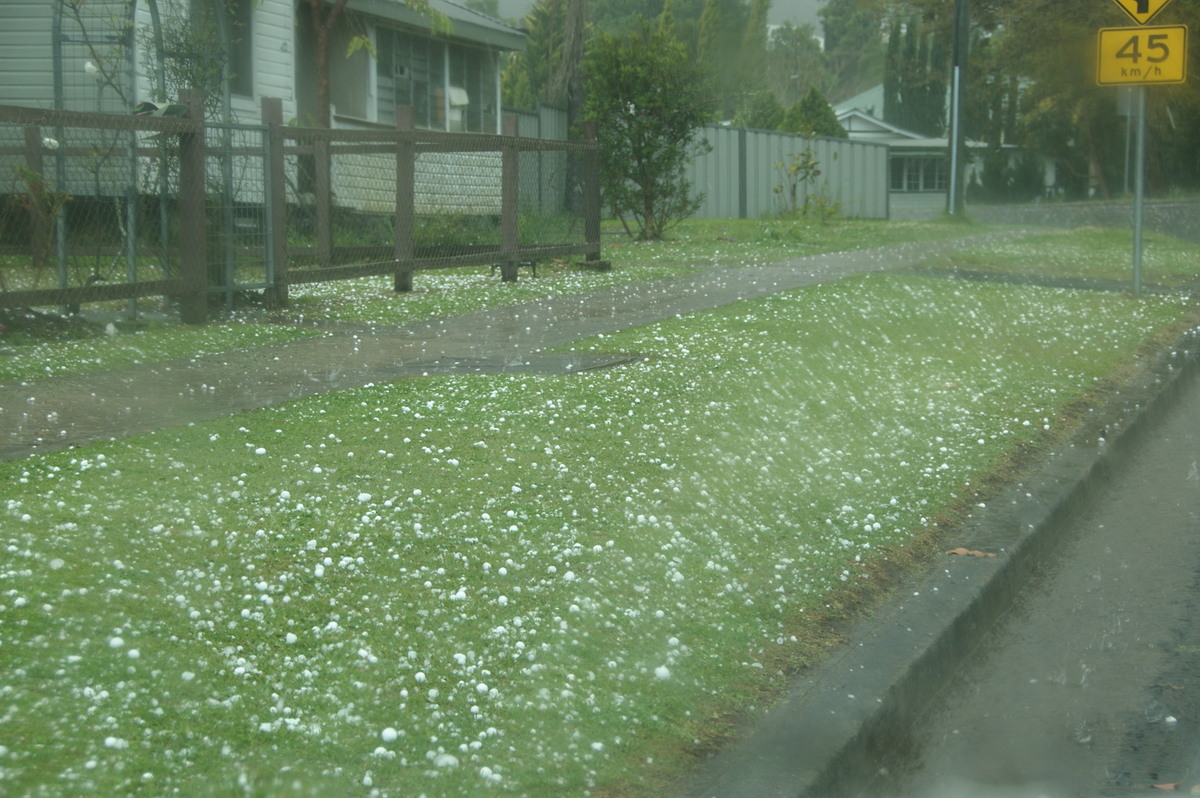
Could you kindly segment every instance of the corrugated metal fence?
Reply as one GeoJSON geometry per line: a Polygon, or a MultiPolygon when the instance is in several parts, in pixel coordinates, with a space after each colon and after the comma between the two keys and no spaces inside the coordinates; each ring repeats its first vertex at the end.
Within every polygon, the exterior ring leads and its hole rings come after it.
{"type": "MultiPolygon", "coordinates": [[[[883,144],[832,138],[809,138],[778,132],[710,124],[698,134],[711,145],[712,151],[696,158],[685,173],[696,193],[705,198],[696,216],[706,218],[754,218],[807,209],[856,218],[888,219],[888,147],[883,144]],[[796,197],[792,197],[786,168],[798,158],[812,157],[819,175],[796,185],[796,197]]],[[[542,104],[536,112],[505,110],[520,118],[520,135],[546,139],[567,138],[566,111],[542,104]]],[[[536,165],[548,190],[554,190],[557,171],[551,154],[536,165]]]]}
{"type": "Polygon", "coordinates": [[[706,218],[754,218],[807,208],[834,211],[845,217],[880,219],[888,217],[888,147],[882,144],[831,138],[808,138],[778,132],[713,125],[704,128],[700,135],[713,147],[710,152],[695,159],[687,173],[697,193],[703,194],[704,201],[697,215],[706,218]],[[797,159],[812,157],[817,173],[810,180],[797,182],[793,207],[787,166],[797,159]]]}

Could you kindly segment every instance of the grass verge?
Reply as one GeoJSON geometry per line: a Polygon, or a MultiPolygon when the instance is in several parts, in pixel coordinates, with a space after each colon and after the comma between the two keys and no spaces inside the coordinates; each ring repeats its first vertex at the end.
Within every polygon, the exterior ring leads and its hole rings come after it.
{"type": "Polygon", "coordinates": [[[0,779],[17,794],[212,794],[515,795],[654,794],[737,711],[753,712],[791,672],[820,656],[828,643],[828,618],[910,552],[937,520],[1020,449],[1048,441],[1063,416],[1116,375],[1147,342],[1196,315],[1189,300],[875,275],[803,289],[579,343],[580,350],[641,352],[653,358],[625,368],[570,376],[439,377],[364,387],[183,429],[0,464],[3,482],[0,649],[6,657],[5,713],[0,720],[0,779]]]}
{"type": "Polygon", "coordinates": [[[891,243],[938,239],[963,235],[961,225],[842,220],[821,224],[792,220],[768,219],[734,221],[690,220],[672,232],[667,241],[634,243],[617,237],[605,238],[605,256],[614,265],[610,271],[599,272],[573,262],[541,262],[535,280],[525,268],[517,284],[500,283],[497,274],[487,268],[462,268],[418,273],[413,292],[397,296],[387,276],[295,286],[291,292],[292,304],[286,312],[240,312],[222,322],[190,328],[168,323],[128,323],[117,320],[116,335],[104,335],[104,324],[74,328],[82,333],[67,341],[12,332],[0,340],[0,382],[36,379],[47,376],[87,373],[137,364],[191,357],[198,353],[231,350],[322,334],[320,328],[331,323],[393,325],[453,316],[559,295],[583,293],[617,285],[679,276],[704,270],[765,263],[824,252],[875,247],[891,243]]]}

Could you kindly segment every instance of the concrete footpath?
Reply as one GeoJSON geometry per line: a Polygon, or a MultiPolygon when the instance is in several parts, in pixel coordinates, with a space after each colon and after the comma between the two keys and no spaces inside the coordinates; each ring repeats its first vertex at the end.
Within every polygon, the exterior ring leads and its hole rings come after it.
{"type": "Polygon", "coordinates": [[[1018,237],[1020,233],[997,233],[939,242],[914,243],[869,250],[811,256],[767,265],[716,271],[680,278],[620,286],[586,294],[557,297],[455,317],[393,327],[341,325],[329,336],[80,376],[54,377],[29,382],[0,384],[0,461],[107,439],[121,438],[276,404],[325,392],[429,374],[516,371],[565,373],[619,363],[621,356],[539,356],[539,352],[587,338],[798,287],[840,279],[853,274],[910,267],[920,261],[954,249],[1018,237]]]}

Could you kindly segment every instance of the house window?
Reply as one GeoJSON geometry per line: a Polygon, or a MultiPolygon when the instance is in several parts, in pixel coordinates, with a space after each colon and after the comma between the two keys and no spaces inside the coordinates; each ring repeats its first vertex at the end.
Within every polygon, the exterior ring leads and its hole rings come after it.
{"type": "Polygon", "coordinates": [[[890,164],[890,186],[892,191],[901,192],[921,192],[944,191],[948,188],[948,177],[946,161],[943,156],[905,156],[893,155],[890,164]]]}
{"type": "Polygon", "coordinates": [[[348,25],[339,25],[331,38],[329,51],[330,87],[330,98],[334,115],[368,120],[368,98],[371,57],[365,48],[358,48],[348,56],[352,40],[361,33],[348,25]]]}
{"type": "Polygon", "coordinates": [[[497,131],[496,108],[496,83],[495,60],[492,53],[478,48],[458,47],[450,50],[449,61],[451,129],[472,132],[493,132],[497,131]]]}
{"type": "Polygon", "coordinates": [[[495,133],[497,129],[496,88],[497,72],[495,56],[487,50],[436,41],[408,32],[382,28],[378,30],[376,72],[378,97],[377,104],[378,120],[392,120],[396,106],[409,105],[414,108],[414,121],[417,127],[440,130],[495,133]]]}
{"type": "Polygon", "coordinates": [[[446,129],[446,99],[444,86],[445,56],[442,43],[396,30],[379,29],[377,42],[378,58],[376,64],[378,92],[378,119],[392,120],[396,106],[411,105],[414,110],[414,122],[417,127],[429,129],[446,129]]]}

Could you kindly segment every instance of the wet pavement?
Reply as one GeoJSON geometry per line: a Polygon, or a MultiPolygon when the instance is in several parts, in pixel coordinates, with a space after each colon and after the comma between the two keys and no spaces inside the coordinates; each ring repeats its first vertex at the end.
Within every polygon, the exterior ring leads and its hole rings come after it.
{"type": "Polygon", "coordinates": [[[1152,423],[1093,501],[1063,520],[1012,607],[986,633],[963,666],[891,755],[880,758],[878,774],[860,794],[874,798],[1055,798],[1152,794],[1155,785],[1178,785],[1175,791],[1190,793],[1200,782],[1200,698],[1197,694],[1200,640],[1194,637],[1200,593],[1200,376],[1193,373],[1179,399],[1152,423]]]}
{"type": "Polygon", "coordinates": [[[626,353],[548,357],[540,352],[584,339],[780,291],[868,272],[911,267],[922,260],[957,248],[1015,237],[1021,233],[996,233],[940,242],[922,242],[877,249],[812,256],[766,265],[708,272],[687,277],[627,285],[580,295],[563,296],[451,318],[393,327],[339,327],[335,335],[82,376],[56,377],[24,383],[0,384],[0,461],[200,421],[336,390],[424,375],[513,371],[569,373],[628,361],[626,353]]]}

